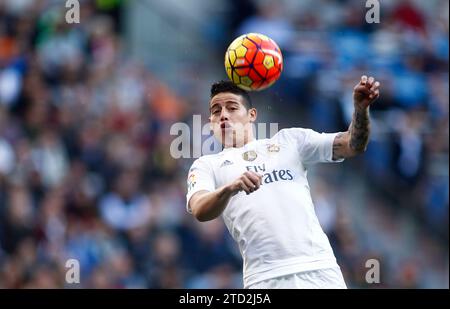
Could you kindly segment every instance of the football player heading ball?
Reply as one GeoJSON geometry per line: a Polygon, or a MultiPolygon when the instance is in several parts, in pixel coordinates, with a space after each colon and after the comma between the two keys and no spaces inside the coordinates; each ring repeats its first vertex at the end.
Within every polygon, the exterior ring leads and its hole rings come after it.
{"type": "MultiPolygon", "coordinates": [[[[253,106],[248,92],[229,80],[212,84],[209,104],[211,125],[215,136],[225,148],[220,153],[202,156],[193,163],[188,176],[187,210],[200,221],[209,221],[221,215],[232,236],[238,244],[243,258],[243,279],[245,288],[347,288],[329,242],[316,217],[307,179],[305,165],[322,162],[341,162],[365,151],[369,138],[369,107],[379,96],[380,83],[373,78],[363,75],[353,90],[354,113],[352,121],[347,131],[336,133],[319,133],[310,129],[300,128],[282,129],[270,139],[254,139],[252,125],[257,119],[257,111],[253,106]]],[[[255,88],[267,86],[267,81],[259,81],[255,88]]],[[[252,88],[252,84],[244,86],[252,88]]]]}

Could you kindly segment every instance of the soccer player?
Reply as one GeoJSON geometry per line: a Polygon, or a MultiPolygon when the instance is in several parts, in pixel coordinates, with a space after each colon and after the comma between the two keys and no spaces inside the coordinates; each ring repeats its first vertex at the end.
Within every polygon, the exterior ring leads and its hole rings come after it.
{"type": "Polygon", "coordinates": [[[230,82],[219,82],[212,85],[210,104],[210,123],[215,136],[224,147],[220,153],[202,156],[193,163],[188,176],[187,210],[200,221],[209,221],[221,215],[229,231],[239,246],[243,259],[243,274],[244,288],[347,288],[329,241],[316,217],[307,179],[305,165],[320,162],[340,162],[365,151],[369,138],[369,107],[379,96],[380,83],[373,78],[363,75],[353,91],[354,109],[352,122],[346,132],[334,133],[319,133],[310,129],[298,128],[282,129],[270,139],[254,139],[252,125],[257,117],[257,110],[253,107],[248,93],[230,82]]]}

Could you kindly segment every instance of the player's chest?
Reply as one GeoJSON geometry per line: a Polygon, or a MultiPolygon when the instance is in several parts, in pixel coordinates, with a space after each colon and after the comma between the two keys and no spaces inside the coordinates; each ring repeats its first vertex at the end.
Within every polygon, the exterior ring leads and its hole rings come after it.
{"type": "Polygon", "coordinates": [[[295,150],[291,149],[290,145],[271,143],[266,143],[255,147],[250,147],[243,149],[238,149],[227,152],[216,165],[215,172],[219,185],[223,185],[232,181],[233,181],[245,172],[250,171],[263,175],[274,171],[298,168],[299,161],[295,150]]]}

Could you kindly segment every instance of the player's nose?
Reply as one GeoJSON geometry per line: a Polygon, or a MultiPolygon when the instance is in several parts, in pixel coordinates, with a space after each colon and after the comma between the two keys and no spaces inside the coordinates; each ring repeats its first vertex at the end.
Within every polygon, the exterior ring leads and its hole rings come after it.
{"type": "Polygon", "coordinates": [[[227,111],[225,110],[227,109],[222,109],[221,114],[220,121],[224,121],[229,120],[229,115],[227,111]]]}

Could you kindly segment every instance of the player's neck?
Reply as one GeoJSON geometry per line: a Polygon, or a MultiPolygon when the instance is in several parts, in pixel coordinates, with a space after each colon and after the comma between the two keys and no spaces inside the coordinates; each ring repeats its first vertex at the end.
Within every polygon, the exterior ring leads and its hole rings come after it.
{"type": "Polygon", "coordinates": [[[254,136],[252,135],[250,135],[239,141],[235,141],[232,145],[224,145],[224,148],[239,148],[243,147],[249,143],[255,140],[254,136]]]}

